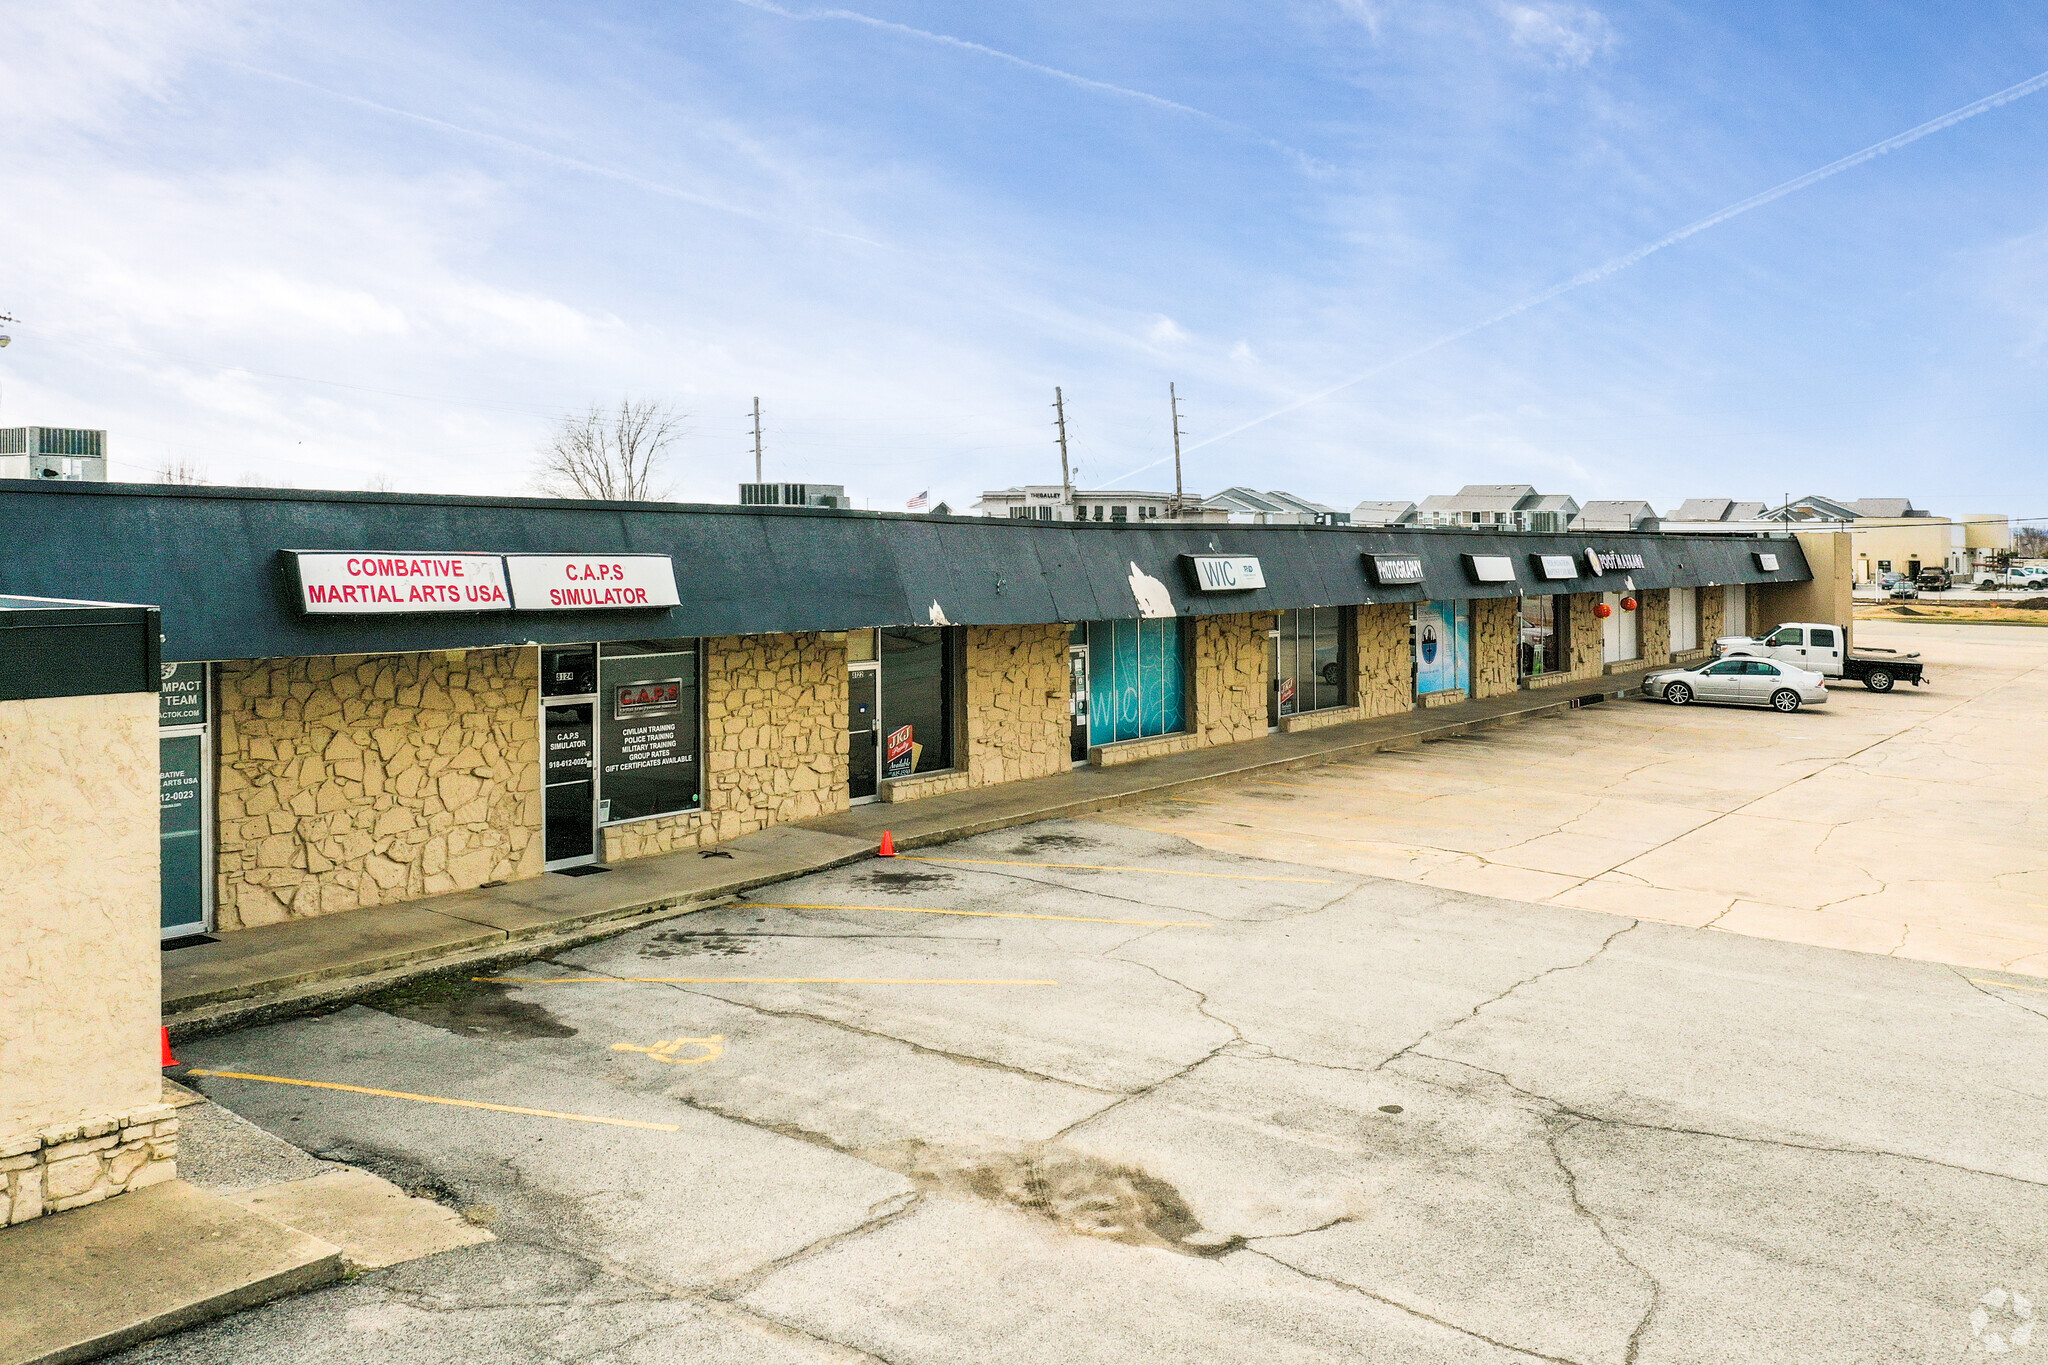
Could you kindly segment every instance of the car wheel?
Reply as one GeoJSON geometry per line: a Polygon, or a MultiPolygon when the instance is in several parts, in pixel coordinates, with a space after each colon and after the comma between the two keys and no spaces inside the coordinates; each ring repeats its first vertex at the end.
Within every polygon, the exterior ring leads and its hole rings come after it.
{"type": "Polygon", "coordinates": [[[1664,700],[1674,705],[1686,705],[1693,699],[1693,692],[1689,685],[1681,682],[1667,685],[1663,693],[1664,700]]]}
{"type": "Polygon", "coordinates": [[[1873,669],[1866,675],[1864,680],[1868,690],[1881,693],[1891,691],[1894,685],[1894,678],[1888,671],[1881,669],[1873,669]]]}
{"type": "Polygon", "coordinates": [[[1770,700],[1771,706],[1780,712],[1790,714],[1800,709],[1801,700],[1797,692],[1786,687],[1773,693],[1770,700]]]}

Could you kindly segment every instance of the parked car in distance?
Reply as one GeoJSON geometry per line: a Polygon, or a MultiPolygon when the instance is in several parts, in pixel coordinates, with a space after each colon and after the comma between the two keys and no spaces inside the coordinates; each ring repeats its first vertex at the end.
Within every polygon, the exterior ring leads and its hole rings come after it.
{"type": "Polygon", "coordinates": [[[1893,571],[1885,571],[1878,577],[1877,586],[1881,589],[1888,589],[1904,579],[1906,575],[1893,571]]]}
{"type": "Polygon", "coordinates": [[[1720,637],[1715,643],[1716,655],[1723,658],[1742,656],[1770,658],[1828,676],[1863,682],[1870,691],[1888,692],[1900,681],[1909,681],[1918,687],[1924,680],[1924,670],[1917,652],[1903,654],[1889,650],[1858,650],[1845,652],[1841,646],[1847,632],[1840,626],[1823,623],[1798,622],[1783,624],[1762,639],[1739,636],[1720,637]]]}
{"type": "Polygon", "coordinates": [[[1921,591],[1943,591],[1953,587],[1953,579],[1945,568],[1932,567],[1922,569],[1915,583],[1921,591]]]}
{"type": "Polygon", "coordinates": [[[1904,600],[1917,599],[1920,594],[1921,586],[1909,580],[1901,580],[1890,588],[1886,594],[1887,598],[1893,600],[1904,600]]]}
{"type": "Polygon", "coordinates": [[[1695,668],[1654,672],[1644,679],[1641,690],[1646,698],[1657,699],[1680,706],[1694,701],[1762,706],[1787,714],[1798,711],[1802,705],[1826,703],[1828,697],[1826,679],[1821,674],[1778,661],[1739,656],[1719,659],[1695,668]]]}
{"type": "Polygon", "coordinates": [[[2007,570],[1979,570],[1973,580],[1973,587],[1984,590],[2007,588],[2039,591],[2048,589],[2048,570],[2028,565],[2007,570]]]}

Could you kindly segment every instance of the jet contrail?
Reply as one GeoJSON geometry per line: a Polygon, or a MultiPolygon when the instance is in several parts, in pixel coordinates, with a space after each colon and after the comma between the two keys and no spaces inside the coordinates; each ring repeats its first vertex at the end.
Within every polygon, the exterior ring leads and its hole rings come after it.
{"type": "MultiPolygon", "coordinates": [[[[1478,320],[1411,349],[1364,372],[1218,434],[1184,447],[1183,454],[1230,438],[1252,428],[1315,403],[1419,357],[1509,319],[1571,291],[1608,278],[1654,254],[1720,224],[1945,129],[2048,87],[2048,71],[2019,83],[1724,208],[1719,211],[1478,320]]],[[[1167,455],[1117,478],[1116,484],[1168,461],[1167,455]]]]}
{"type": "Polygon", "coordinates": [[[632,173],[549,150],[491,132],[462,126],[417,112],[388,105],[296,77],[215,55],[211,60],[276,82],[293,85],[351,104],[456,135],[488,143],[582,173],[608,179],[657,195],[759,222],[887,249],[884,244],[853,234],[807,224],[792,222],[669,184],[650,180],[632,173]]]}
{"type": "Polygon", "coordinates": [[[978,54],[1087,90],[1144,103],[1157,108],[1196,118],[1254,139],[1296,160],[1306,169],[1318,165],[1307,154],[1272,139],[1241,123],[1159,96],[1041,64],[983,44],[890,21],[847,9],[792,10],[767,0],[733,0],[740,5],[799,22],[842,21],[908,36],[978,54]]]}

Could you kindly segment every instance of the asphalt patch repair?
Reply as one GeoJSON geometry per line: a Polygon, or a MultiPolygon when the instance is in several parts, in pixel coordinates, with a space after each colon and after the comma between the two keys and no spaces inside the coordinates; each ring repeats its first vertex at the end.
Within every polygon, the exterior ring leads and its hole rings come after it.
{"type": "Polygon", "coordinates": [[[1137,1246],[1158,1247],[1198,1257],[1217,1257],[1244,1244],[1242,1236],[1206,1231],[1175,1188],[1135,1167],[1109,1162],[1054,1142],[938,1144],[913,1139],[862,1149],[857,1156],[911,1178],[921,1190],[951,1198],[970,1198],[1008,1204],[1077,1234],[1137,1246]]]}

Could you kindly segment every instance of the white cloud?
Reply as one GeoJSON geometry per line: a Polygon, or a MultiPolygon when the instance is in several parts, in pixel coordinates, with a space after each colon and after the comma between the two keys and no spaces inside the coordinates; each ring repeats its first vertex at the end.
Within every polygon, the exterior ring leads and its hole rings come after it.
{"type": "Polygon", "coordinates": [[[1559,66],[1582,67],[1612,48],[1616,40],[1613,27],[1601,12],[1590,7],[1557,0],[1528,0],[1522,3],[1507,3],[1500,7],[1515,45],[1559,66]]]}
{"type": "Polygon", "coordinates": [[[1180,344],[1188,339],[1188,333],[1171,318],[1161,314],[1146,331],[1147,339],[1155,345],[1163,346],[1180,344]]]}
{"type": "Polygon", "coordinates": [[[1249,365],[1257,363],[1257,357],[1247,340],[1241,339],[1232,348],[1229,353],[1229,359],[1234,363],[1241,365],[1249,365]]]}

